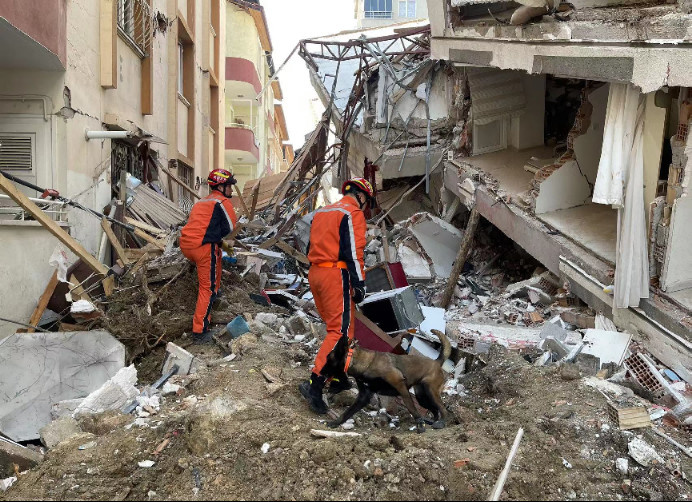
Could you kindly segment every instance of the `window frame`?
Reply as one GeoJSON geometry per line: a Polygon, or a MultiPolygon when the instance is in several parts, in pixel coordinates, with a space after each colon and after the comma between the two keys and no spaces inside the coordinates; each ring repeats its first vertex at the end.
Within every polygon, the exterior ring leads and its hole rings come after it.
{"type": "Polygon", "coordinates": [[[116,13],[116,23],[118,34],[132,49],[142,59],[147,58],[148,43],[143,40],[141,45],[137,41],[139,31],[139,38],[144,39],[144,33],[147,28],[146,23],[146,17],[141,20],[142,25],[138,27],[136,12],[138,8],[141,14],[149,10],[149,6],[146,0],[117,0],[116,13]]]}
{"type": "Polygon", "coordinates": [[[416,13],[417,7],[416,0],[398,0],[398,17],[403,18],[416,19],[416,13]],[[403,15],[402,12],[402,6],[403,8],[403,15]]]}
{"type": "Polygon", "coordinates": [[[364,0],[364,18],[369,19],[392,19],[393,15],[393,0],[364,0]]]}

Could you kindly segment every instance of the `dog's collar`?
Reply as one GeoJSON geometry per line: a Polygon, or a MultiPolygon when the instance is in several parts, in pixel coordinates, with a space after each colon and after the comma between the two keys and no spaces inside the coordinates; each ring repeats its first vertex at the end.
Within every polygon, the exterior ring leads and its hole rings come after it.
{"type": "Polygon", "coordinates": [[[345,364],[344,373],[347,373],[348,370],[353,356],[354,348],[349,348],[347,355],[345,364]]]}

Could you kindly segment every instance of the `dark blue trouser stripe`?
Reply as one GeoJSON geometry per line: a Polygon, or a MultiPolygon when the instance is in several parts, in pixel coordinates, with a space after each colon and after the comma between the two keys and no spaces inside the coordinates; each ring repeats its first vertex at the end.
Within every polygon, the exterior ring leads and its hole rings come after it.
{"type": "Polygon", "coordinates": [[[211,242],[210,248],[211,252],[210,273],[210,284],[211,294],[208,307],[204,319],[204,332],[208,331],[209,327],[209,320],[213,302],[215,301],[216,293],[218,289],[218,285],[216,285],[216,278],[217,256],[216,249],[217,245],[211,242]]]}
{"type": "Polygon", "coordinates": [[[351,316],[351,310],[350,277],[347,269],[341,269],[342,276],[343,294],[344,307],[342,317],[342,326],[341,330],[342,336],[347,338],[350,326],[351,316]]]}

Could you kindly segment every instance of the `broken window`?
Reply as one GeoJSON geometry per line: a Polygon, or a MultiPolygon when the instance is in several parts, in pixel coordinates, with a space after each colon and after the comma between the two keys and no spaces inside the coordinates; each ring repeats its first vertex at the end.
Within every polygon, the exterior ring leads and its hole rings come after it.
{"type": "Polygon", "coordinates": [[[392,0],[365,0],[365,18],[374,19],[392,19],[392,0]]]}
{"type": "Polygon", "coordinates": [[[147,56],[147,49],[152,36],[152,18],[150,11],[149,2],[146,0],[117,0],[117,18],[118,32],[141,57],[147,56]]]}
{"type": "Polygon", "coordinates": [[[145,164],[143,156],[137,147],[126,142],[114,140],[112,142],[111,169],[112,179],[112,187],[119,187],[120,177],[123,170],[141,181],[145,181],[145,164]]]}
{"type": "MultiPolygon", "coordinates": [[[[194,170],[189,166],[179,161],[177,163],[178,178],[187,186],[194,190],[195,188],[193,181],[194,179],[194,170]]],[[[182,210],[190,211],[194,201],[190,200],[190,193],[179,185],[178,190],[178,203],[182,210]]]]}

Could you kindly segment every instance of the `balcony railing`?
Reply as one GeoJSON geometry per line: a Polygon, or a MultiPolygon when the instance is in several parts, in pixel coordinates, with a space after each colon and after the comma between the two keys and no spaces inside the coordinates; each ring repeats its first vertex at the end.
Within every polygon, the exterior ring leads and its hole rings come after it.
{"type": "Polygon", "coordinates": [[[367,11],[366,9],[365,14],[365,18],[370,19],[391,19],[392,17],[392,11],[367,11]]]}
{"type": "MultiPolygon", "coordinates": [[[[0,222],[9,220],[20,221],[25,221],[35,219],[22,208],[14,205],[14,202],[6,194],[0,194],[0,222]]],[[[28,199],[35,203],[53,220],[59,222],[66,222],[69,206],[64,202],[45,199],[33,198],[31,197],[28,199]]]]}
{"type": "Polygon", "coordinates": [[[245,151],[251,153],[257,162],[260,158],[258,145],[254,130],[243,124],[238,124],[230,123],[225,129],[225,150],[234,150],[245,151]]]}

